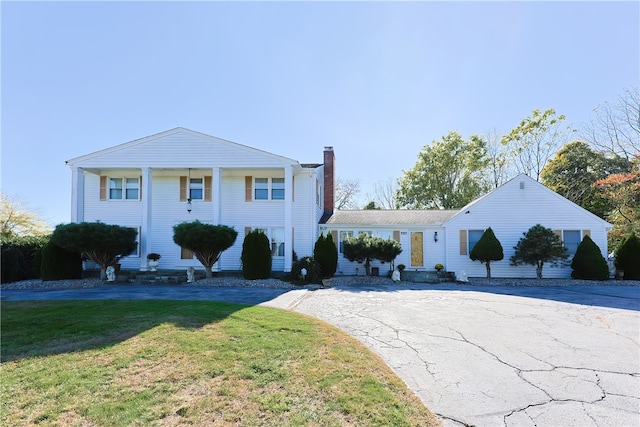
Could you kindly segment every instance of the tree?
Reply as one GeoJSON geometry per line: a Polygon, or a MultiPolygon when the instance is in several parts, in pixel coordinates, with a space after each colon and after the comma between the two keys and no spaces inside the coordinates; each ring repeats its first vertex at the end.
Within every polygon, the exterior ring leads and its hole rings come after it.
{"type": "Polygon", "coordinates": [[[564,115],[557,116],[554,109],[548,109],[543,112],[536,108],[531,116],[522,120],[518,127],[514,128],[509,134],[503,137],[502,144],[509,147],[510,155],[513,156],[515,166],[518,172],[526,174],[540,182],[540,175],[550,157],[569,139],[569,135],[572,131],[569,127],[563,128],[561,123],[567,119],[564,115]]]}
{"type": "Polygon", "coordinates": [[[25,204],[19,201],[16,197],[10,196],[4,193],[0,193],[0,237],[4,240],[19,236],[33,235],[36,236],[49,234],[51,231],[51,227],[34,213],[29,211],[25,204]]]}
{"type": "Polygon", "coordinates": [[[568,199],[602,218],[614,207],[593,185],[597,181],[615,173],[627,172],[630,166],[628,161],[622,157],[614,155],[610,155],[592,150],[588,144],[582,141],[573,141],[566,144],[558,151],[553,159],[549,161],[541,173],[542,183],[549,188],[568,199]]]}
{"type": "Polygon", "coordinates": [[[571,267],[573,270],[571,274],[572,278],[578,279],[597,280],[607,280],[609,277],[609,268],[607,262],[602,255],[600,249],[587,234],[578,247],[571,263],[571,267]]]}
{"type": "Polygon", "coordinates": [[[613,104],[606,102],[594,109],[595,117],[582,130],[583,137],[595,147],[602,149],[623,157],[629,160],[640,152],[640,92],[638,87],[632,87],[624,91],[613,104]]]}
{"type": "Polygon", "coordinates": [[[83,222],[57,225],[51,237],[51,243],[70,251],[78,251],[101,267],[101,279],[106,278],[106,267],[115,264],[117,259],[130,254],[137,249],[137,229],[116,225],[111,225],[99,222],[83,222]]]}
{"type": "Polygon", "coordinates": [[[265,233],[259,230],[254,230],[246,235],[244,239],[241,256],[243,277],[250,280],[270,278],[272,267],[272,254],[269,240],[265,233]]]}
{"type": "Polygon", "coordinates": [[[615,252],[614,263],[617,270],[624,271],[624,280],[640,280],[640,240],[635,233],[633,233],[623,240],[615,252]]]}
{"type": "Polygon", "coordinates": [[[380,207],[376,205],[375,201],[371,201],[366,205],[365,205],[363,209],[366,210],[381,210],[381,208],[380,207]]]}
{"type": "Polygon", "coordinates": [[[222,252],[230,247],[234,244],[237,237],[237,232],[231,227],[223,225],[216,225],[204,224],[197,220],[192,222],[184,222],[173,227],[174,231],[173,239],[175,243],[184,248],[191,250],[199,261],[205,268],[205,274],[207,278],[211,278],[212,274],[211,270],[213,266],[218,260],[222,252]]]}
{"type": "Polygon", "coordinates": [[[399,242],[391,239],[386,239],[376,236],[371,236],[367,233],[360,233],[359,236],[346,238],[343,245],[343,254],[349,261],[363,263],[364,261],[366,275],[370,276],[370,261],[377,259],[383,262],[392,262],[402,250],[399,242]]]}
{"type": "Polygon", "coordinates": [[[467,142],[455,131],[443,137],[442,141],[435,141],[430,145],[426,145],[418,155],[418,161],[412,169],[404,172],[404,176],[400,179],[397,200],[399,205],[412,209],[455,209],[460,208],[486,192],[490,188],[483,178],[482,173],[488,163],[486,148],[486,144],[481,137],[472,136],[467,142]]]}
{"type": "Polygon", "coordinates": [[[620,173],[610,175],[606,178],[596,181],[593,185],[605,199],[609,202],[612,209],[608,213],[607,220],[614,224],[609,243],[611,247],[616,246],[617,242],[633,233],[640,233],[640,157],[635,157],[631,163],[631,171],[627,173],[620,173]]]}
{"type": "Polygon", "coordinates": [[[357,197],[360,191],[360,184],[358,180],[349,180],[338,178],[335,185],[335,207],[337,210],[350,209],[358,209],[358,204],[357,197]]]}
{"type": "Polygon", "coordinates": [[[383,209],[388,209],[392,210],[397,209],[397,197],[398,184],[396,179],[389,178],[384,181],[379,181],[374,184],[374,191],[373,195],[367,195],[367,198],[373,201],[378,206],[383,209]]]}
{"type": "Polygon", "coordinates": [[[331,233],[327,233],[326,237],[321,233],[314,246],[314,259],[317,261],[321,268],[323,277],[328,278],[332,277],[335,273],[337,269],[338,251],[331,233]]]}
{"type": "Polygon", "coordinates": [[[523,233],[524,237],[520,239],[515,247],[515,253],[511,258],[511,265],[515,266],[525,264],[536,266],[536,274],[538,278],[542,278],[542,272],[545,261],[555,265],[561,261],[567,259],[569,255],[566,248],[562,244],[559,237],[553,231],[538,224],[529,229],[526,233],[523,233]]]}
{"type": "Polygon", "coordinates": [[[511,152],[507,146],[502,143],[502,136],[494,130],[486,133],[483,138],[487,143],[487,151],[488,163],[486,168],[488,177],[488,181],[491,188],[497,188],[517,174],[513,169],[513,164],[514,160],[511,152]]]}
{"type": "Polygon", "coordinates": [[[485,264],[487,273],[487,278],[491,278],[491,269],[490,265],[491,261],[498,261],[504,258],[503,248],[500,242],[496,237],[491,227],[486,229],[481,237],[470,252],[470,258],[474,261],[479,261],[485,264]]]}

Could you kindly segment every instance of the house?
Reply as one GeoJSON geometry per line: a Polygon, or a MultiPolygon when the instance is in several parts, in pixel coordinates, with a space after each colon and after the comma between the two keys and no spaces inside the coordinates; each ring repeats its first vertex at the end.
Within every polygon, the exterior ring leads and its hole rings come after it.
{"type": "MultiPolygon", "coordinates": [[[[607,257],[607,234],[612,225],[549,189],[526,175],[520,175],[459,210],[427,210],[337,211],[320,226],[320,232],[331,232],[335,240],[339,242],[339,252],[344,238],[363,232],[400,241],[403,251],[395,261],[395,265],[404,264],[408,270],[433,270],[436,263],[442,263],[447,271],[464,272],[471,277],[483,277],[487,274],[484,265],[469,258],[469,253],[486,228],[491,227],[503,246],[504,260],[492,263],[492,277],[536,278],[535,267],[526,265],[515,267],[510,265],[510,258],[518,241],[528,229],[537,224],[553,229],[561,239],[571,255],[575,254],[578,245],[586,234],[600,247],[603,257],[607,257]]],[[[572,270],[568,265],[544,265],[543,274],[546,278],[569,278],[572,270]]],[[[338,270],[346,274],[355,274],[359,264],[350,262],[340,255],[338,270]]],[[[373,263],[383,273],[389,266],[373,263]]]]}
{"type": "MultiPolygon", "coordinates": [[[[274,271],[290,272],[295,254],[300,257],[310,255],[320,233],[331,233],[341,254],[344,239],[363,232],[400,241],[403,249],[394,264],[405,264],[408,270],[433,271],[436,263],[443,264],[448,272],[463,272],[472,277],[486,276],[485,267],[479,262],[471,261],[468,254],[486,228],[491,227],[504,248],[504,260],[492,263],[492,276],[497,277],[536,277],[534,266],[511,266],[509,260],[519,239],[532,225],[541,224],[556,231],[572,255],[585,235],[590,235],[606,258],[607,234],[612,225],[525,175],[520,175],[459,210],[388,210],[334,211],[335,159],[333,147],[324,147],[323,163],[305,164],[291,159],[183,128],[177,128],[66,161],[72,172],[72,222],[99,221],[138,229],[138,251],[120,260],[123,268],[147,270],[147,253],[161,253],[159,269],[202,268],[191,252],[173,243],[173,227],[181,222],[197,220],[234,227],[239,234],[235,244],[223,253],[213,271],[236,271],[241,269],[241,252],[244,235],[255,229],[263,230],[271,242],[274,271]]],[[[338,274],[363,274],[363,267],[339,255],[338,274]]],[[[570,277],[571,270],[567,265],[554,267],[548,264],[543,271],[544,277],[555,278],[570,277]]],[[[382,274],[391,267],[375,261],[371,264],[382,274]]]]}
{"type": "Polygon", "coordinates": [[[256,229],[263,230],[270,239],[273,256],[273,270],[286,272],[291,270],[294,250],[299,256],[311,255],[318,236],[318,225],[322,216],[330,216],[333,210],[334,168],[334,155],[332,147],[325,147],[322,163],[308,164],[183,128],[170,130],[66,161],[72,172],[72,222],[101,222],[131,227],[138,230],[138,251],[120,260],[123,269],[147,270],[147,254],[154,252],[161,254],[159,269],[185,269],[191,266],[202,268],[189,251],[173,243],[173,227],[181,222],[199,220],[205,223],[233,226],[239,234],[235,244],[223,253],[214,267],[214,271],[240,270],[242,245],[245,234],[256,229]]]}

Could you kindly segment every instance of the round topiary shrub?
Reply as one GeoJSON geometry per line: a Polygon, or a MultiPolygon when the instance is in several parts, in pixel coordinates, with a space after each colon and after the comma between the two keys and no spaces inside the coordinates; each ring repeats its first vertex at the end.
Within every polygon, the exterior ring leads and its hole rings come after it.
{"type": "Polygon", "coordinates": [[[600,248],[593,241],[589,236],[585,236],[581,243],[580,243],[574,256],[571,265],[572,271],[571,276],[576,279],[599,280],[607,280],[609,277],[609,269],[606,260],[601,254],[600,248]]]}
{"type": "Polygon", "coordinates": [[[271,274],[272,264],[272,255],[268,237],[261,231],[252,231],[246,235],[243,244],[241,259],[242,265],[243,277],[250,280],[263,279],[269,278],[271,274]]]}
{"type": "Polygon", "coordinates": [[[633,233],[622,241],[615,252],[614,264],[617,270],[624,272],[624,280],[640,280],[640,238],[637,237],[635,233],[633,233]]]}
{"type": "Polygon", "coordinates": [[[296,284],[306,284],[311,283],[320,284],[322,280],[322,270],[320,264],[311,257],[304,257],[292,264],[291,274],[292,282],[296,284]],[[303,276],[302,272],[302,268],[306,269],[306,275],[303,276]]]}
{"type": "Polygon", "coordinates": [[[80,279],[82,274],[82,263],[81,254],[76,251],[70,251],[52,243],[49,243],[42,248],[41,275],[42,281],[72,279],[80,279]]]}

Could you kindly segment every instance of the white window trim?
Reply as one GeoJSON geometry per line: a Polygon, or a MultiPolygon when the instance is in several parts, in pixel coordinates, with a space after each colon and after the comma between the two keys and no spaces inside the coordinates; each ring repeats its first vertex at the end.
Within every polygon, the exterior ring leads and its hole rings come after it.
{"type": "Polygon", "coordinates": [[[108,201],[123,202],[137,202],[141,200],[140,196],[141,192],[141,182],[140,177],[124,176],[107,176],[107,196],[106,200],[108,201]],[[135,179],[137,182],[138,197],[130,199],[126,198],[127,183],[127,179],[135,179]],[[121,198],[111,198],[111,179],[121,179],[122,187],[120,188],[122,196],[121,198]]]}
{"type": "Polygon", "coordinates": [[[199,202],[204,201],[205,185],[205,181],[204,177],[191,177],[188,179],[187,186],[187,193],[188,199],[190,198],[192,202],[199,202]],[[192,179],[193,180],[200,180],[201,182],[201,189],[200,187],[201,193],[201,197],[199,198],[193,198],[191,192],[192,189],[191,184],[192,179]]]}
{"type": "MultiPolygon", "coordinates": [[[[271,227],[263,226],[258,226],[250,228],[253,231],[260,230],[266,235],[269,241],[269,246],[272,252],[272,257],[275,259],[284,259],[286,255],[273,255],[272,240],[272,232],[275,230],[281,230],[284,234],[285,227],[279,227],[275,226],[271,227]]],[[[283,234],[283,237],[284,251],[286,252],[287,248],[286,239],[283,234]]]]}
{"type": "Polygon", "coordinates": [[[286,179],[283,177],[273,177],[257,176],[253,176],[252,197],[253,202],[284,202],[286,195],[287,187],[286,189],[286,185],[283,190],[283,199],[272,199],[273,191],[273,179],[286,179]],[[256,186],[256,179],[267,179],[267,199],[256,199],[256,193],[257,188],[256,186]]]}
{"type": "MultiPolygon", "coordinates": [[[[471,247],[471,241],[470,236],[471,238],[471,232],[475,232],[477,231],[482,233],[480,237],[481,238],[485,230],[479,229],[468,229],[467,232],[467,255],[468,257],[475,245],[471,247]]],[[[475,243],[477,244],[477,240],[475,243]]],[[[478,241],[480,240],[479,238],[478,241]]]]}

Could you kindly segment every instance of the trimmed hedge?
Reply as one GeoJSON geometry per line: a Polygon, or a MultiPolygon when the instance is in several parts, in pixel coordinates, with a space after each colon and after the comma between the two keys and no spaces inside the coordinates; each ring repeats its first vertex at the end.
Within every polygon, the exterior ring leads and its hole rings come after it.
{"type": "Polygon", "coordinates": [[[640,280],[640,238],[637,237],[635,233],[633,233],[622,241],[615,252],[614,264],[617,270],[624,271],[624,280],[640,280]]]}
{"type": "Polygon", "coordinates": [[[82,275],[82,261],[81,254],[76,251],[69,251],[51,242],[42,248],[41,276],[43,281],[71,279],[80,279],[82,275]]]}
{"type": "Polygon", "coordinates": [[[1,240],[1,275],[0,279],[2,283],[6,283],[23,280],[31,279],[40,277],[40,270],[39,253],[44,245],[49,241],[49,236],[24,236],[1,240]]]}

